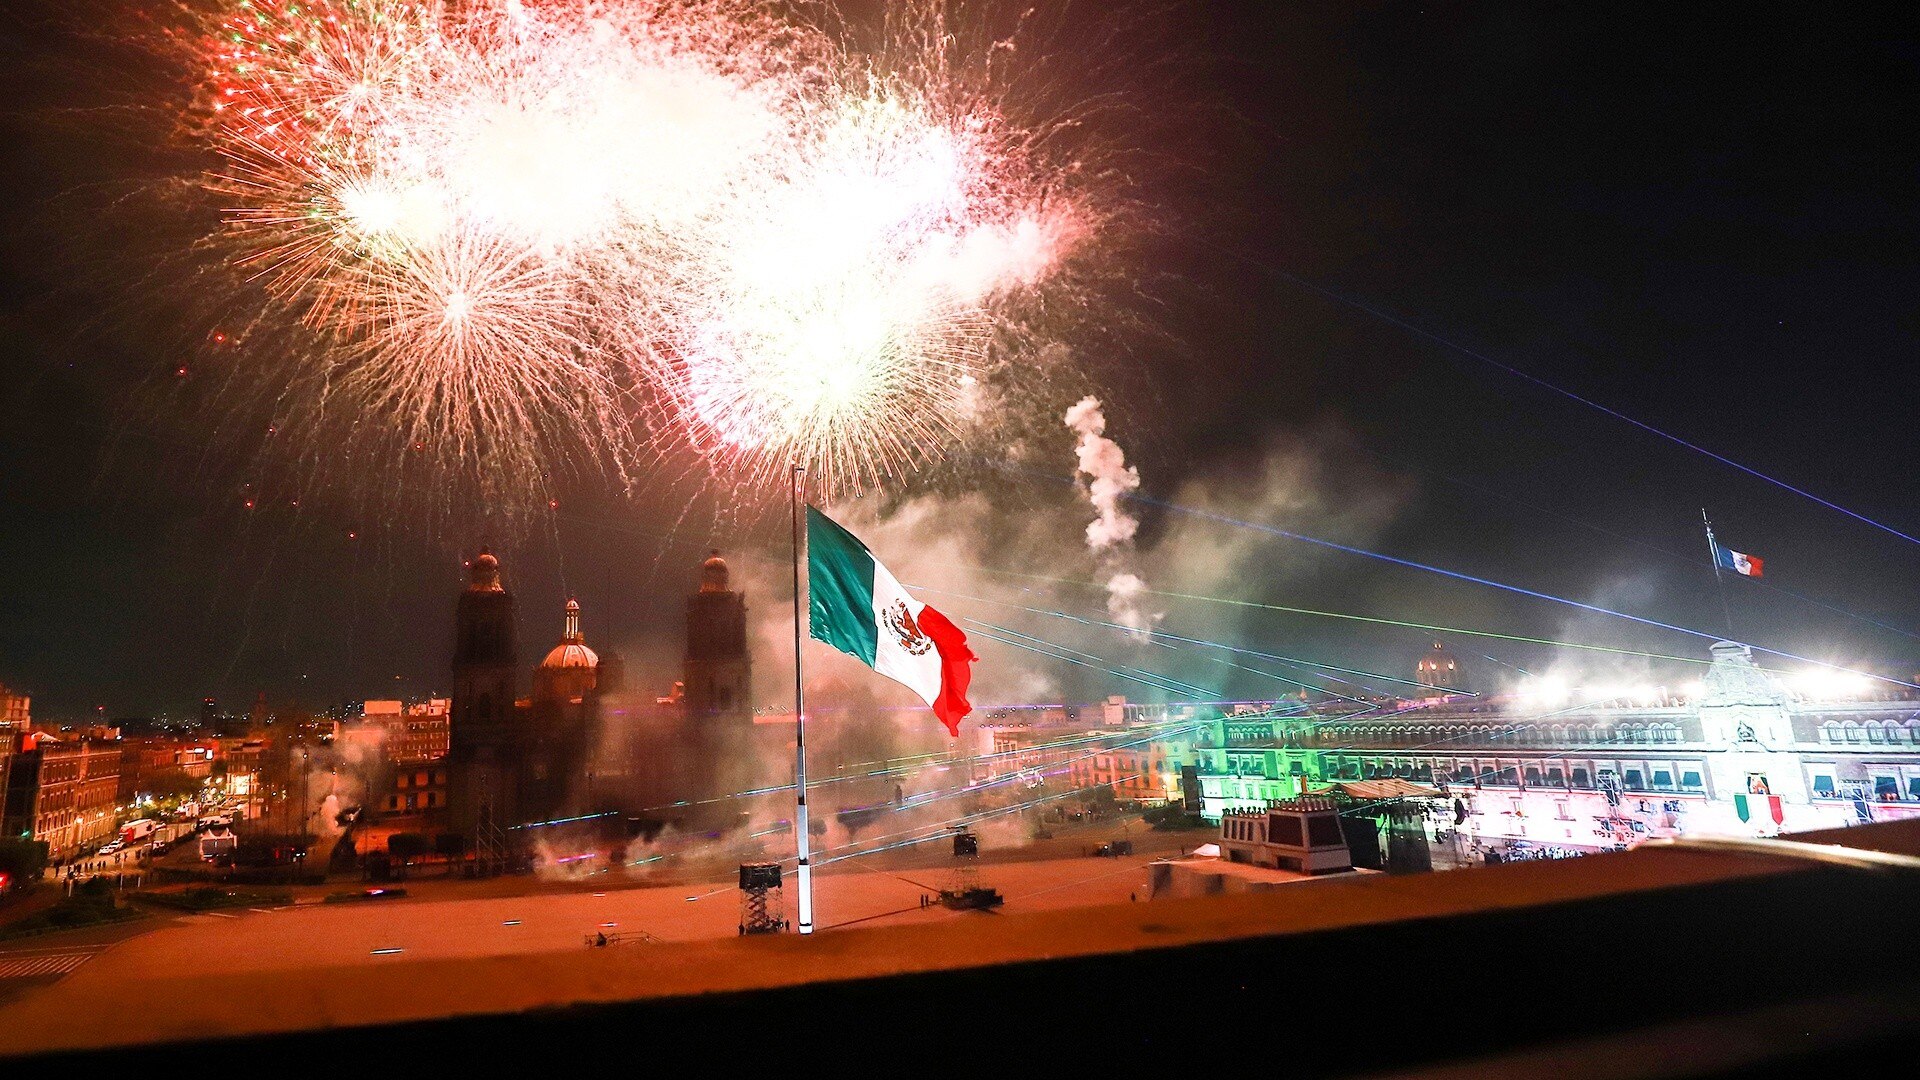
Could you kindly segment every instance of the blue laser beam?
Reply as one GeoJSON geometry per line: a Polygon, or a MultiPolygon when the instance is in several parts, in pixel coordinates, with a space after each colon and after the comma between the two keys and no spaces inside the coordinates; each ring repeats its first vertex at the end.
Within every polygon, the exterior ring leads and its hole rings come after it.
{"type": "Polygon", "coordinates": [[[1536,386],[1614,418],[1757,479],[1908,542],[1920,545],[1919,538],[1681,437],[1656,427],[1625,413],[1442,336],[1396,315],[1332,289],[1241,255],[1245,261],[1263,269],[1281,279],[1352,309],[1372,316],[1425,340],[1479,361],[1536,386]]]}

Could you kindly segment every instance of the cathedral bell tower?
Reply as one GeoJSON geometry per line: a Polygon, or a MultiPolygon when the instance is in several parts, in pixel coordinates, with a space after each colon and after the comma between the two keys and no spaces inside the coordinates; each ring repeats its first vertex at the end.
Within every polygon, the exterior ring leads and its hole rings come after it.
{"type": "Polygon", "coordinates": [[[744,595],[730,589],[730,571],[716,550],[702,565],[698,591],[688,597],[686,609],[686,647],[683,670],[686,716],[696,728],[720,722],[751,722],[750,668],[744,595]]]}
{"type": "Polygon", "coordinates": [[[469,564],[469,582],[457,601],[448,761],[450,768],[450,805],[456,827],[469,835],[480,823],[504,827],[517,823],[515,692],[517,683],[516,617],[514,599],[501,585],[499,560],[484,548],[469,564]]]}

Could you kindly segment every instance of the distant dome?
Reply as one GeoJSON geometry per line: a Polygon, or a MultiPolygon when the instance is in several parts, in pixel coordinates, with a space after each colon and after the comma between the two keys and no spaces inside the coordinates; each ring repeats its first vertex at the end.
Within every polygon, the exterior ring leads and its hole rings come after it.
{"type": "Polygon", "coordinates": [[[700,592],[722,592],[729,591],[730,572],[727,564],[716,549],[702,565],[700,592]]]}
{"type": "Polygon", "coordinates": [[[580,606],[576,600],[570,598],[565,606],[565,625],[561,641],[546,657],[540,665],[540,669],[596,669],[599,662],[597,654],[585,644],[584,637],[579,628],[580,606]]]}
{"type": "Polygon", "coordinates": [[[1462,684],[1462,672],[1457,658],[1437,640],[1416,664],[1416,676],[1419,682],[1428,686],[1449,689],[1458,689],[1462,684]]]}
{"type": "Polygon", "coordinates": [[[599,661],[597,654],[583,643],[567,642],[558,645],[550,651],[540,666],[545,669],[590,668],[597,668],[599,661]]]}

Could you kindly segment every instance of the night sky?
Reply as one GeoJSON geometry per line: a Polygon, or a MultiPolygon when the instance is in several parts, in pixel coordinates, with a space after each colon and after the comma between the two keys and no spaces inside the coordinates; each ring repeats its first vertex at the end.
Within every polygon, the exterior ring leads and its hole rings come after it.
{"type": "MultiPolygon", "coordinates": [[[[1819,10],[1650,6],[1207,3],[1139,14],[1135,33],[1168,62],[1145,101],[1170,235],[1144,247],[1163,336],[1123,363],[1086,365],[1151,496],[1713,633],[1725,630],[1698,520],[1707,507],[1725,544],[1766,558],[1768,586],[1727,583],[1736,636],[1760,645],[1913,678],[1920,660],[1920,547],[1524,381],[1460,349],[1515,367],[1892,527],[1920,536],[1912,449],[1920,285],[1917,199],[1915,27],[1819,10]]],[[[783,519],[715,512],[716,496],[665,479],[625,498],[587,481],[556,479],[560,507],[529,522],[461,525],[377,496],[382,478],[312,473],[300,506],[245,511],[246,484],[276,465],[229,450],[220,415],[163,391],[175,359],[160,327],[192,304],[141,272],[120,273],[89,211],[160,167],[99,110],[141,86],[139,61],[31,5],[9,5],[0,20],[6,154],[0,185],[0,681],[34,694],[36,716],[186,714],[207,694],[242,707],[257,691],[310,706],[443,688],[462,553],[493,544],[519,597],[528,664],[558,635],[565,595],[580,595],[590,642],[617,645],[645,682],[670,680],[680,601],[709,545],[729,549],[751,584],[777,581],[783,519]]],[[[1702,656],[1707,642],[1143,506],[1140,559],[1150,585],[1181,591],[1702,656]]],[[[1170,632],[1406,674],[1423,633],[1222,609],[1167,598],[1159,604],[1170,632]]],[[[992,533],[1009,506],[1050,519],[1065,543],[1009,550],[962,535],[978,565],[1089,581],[1095,569],[1072,541],[1088,515],[1064,481],[989,472],[980,516],[944,519],[954,534],[992,533]]],[[[1084,634],[1076,646],[1241,696],[1285,688],[1171,651],[1084,634]]],[[[1148,695],[1082,668],[996,682],[986,668],[1038,663],[991,644],[981,648],[985,697],[1148,695]]],[[[1448,638],[1455,652],[1494,674],[1567,661],[1537,646],[1448,638]]],[[[1063,590],[1036,605],[1096,615],[1098,592],[1063,590]]],[[[936,605],[1005,621],[1006,613],[929,595],[936,605]]],[[[1060,429],[1058,476],[1071,472],[1070,435],[1060,429]]],[[[770,618],[778,600],[749,593],[770,618]]]]}

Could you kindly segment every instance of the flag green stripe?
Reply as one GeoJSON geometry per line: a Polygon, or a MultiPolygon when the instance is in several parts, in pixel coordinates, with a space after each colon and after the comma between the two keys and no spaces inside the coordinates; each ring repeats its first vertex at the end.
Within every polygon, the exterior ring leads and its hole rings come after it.
{"type": "Polygon", "coordinates": [[[809,505],[807,511],[808,578],[810,636],[863,661],[870,667],[876,663],[878,634],[873,606],[874,560],[868,549],[858,539],[809,505]]]}

